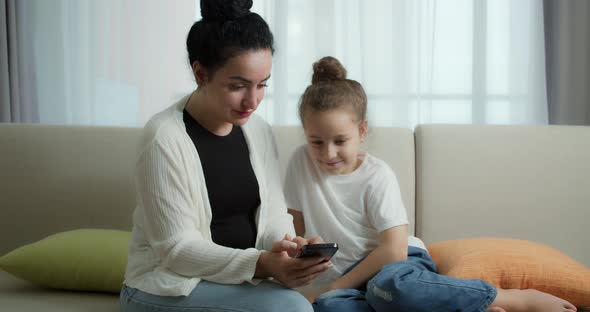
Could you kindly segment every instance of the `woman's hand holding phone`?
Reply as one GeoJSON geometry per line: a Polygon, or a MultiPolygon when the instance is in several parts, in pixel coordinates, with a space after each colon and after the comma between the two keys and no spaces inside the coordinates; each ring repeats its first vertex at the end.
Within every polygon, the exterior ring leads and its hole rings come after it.
{"type": "Polygon", "coordinates": [[[273,244],[271,251],[263,251],[259,257],[256,268],[255,277],[261,278],[272,277],[287,287],[295,288],[307,285],[320,274],[332,266],[331,262],[325,261],[323,257],[294,258],[289,254],[293,254],[297,252],[299,244],[308,241],[302,238],[291,239],[290,235],[286,235],[284,239],[273,244]]]}
{"type": "Polygon", "coordinates": [[[323,243],[323,241],[321,237],[315,237],[308,239],[304,238],[300,236],[296,236],[295,238],[291,238],[290,234],[286,234],[283,240],[289,241],[293,242],[297,244],[297,248],[289,251],[289,255],[294,258],[298,256],[302,247],[306,245],[323,243]]]}
{"type": "Polygon", "coordinates": [[[289,240],[293,242],[297,243],[298,250],[294,252],[293,250],[289,251],[289,255],[293,257],[299,258],[303,258],[319,256],[324,258],[324,261],[328,261],[335,254],[338,249],[338,245],[335,243],[325,243],[321,237],[314,237],[308,240],[302,237],[298,236],[292,239],[287,233],[283,240],[289,240]]]}

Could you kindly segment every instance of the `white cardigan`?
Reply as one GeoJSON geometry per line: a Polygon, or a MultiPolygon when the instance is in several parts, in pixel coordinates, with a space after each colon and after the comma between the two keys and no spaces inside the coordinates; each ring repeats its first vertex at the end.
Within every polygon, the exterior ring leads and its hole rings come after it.
{"type": "Polygon", "coordinates": [[[133,215],[133,228],[125,277],[125,284],[152,294],[166,296],[188,295],[201,279],[223,284],[256,283],[254,276],[257,261],[262,249],[269,250],[274,241],[282,239],[286,233],[295,235],[291,216],[287,212],[279,172],[277,148],[269,124],[254,114],[243,127],[244,134],[249,150],[251,163],[258,181],[261,203],[256,216],[257,230],[256,247],[244,250],[225,247],[212,242],[210,227],[212,214],[200,159],[193,142],[186,132],[183,120],[183,110],[188,100],[188,95],[172,106],[154,116],[145,126],[140,146],[136,170],[137,206],[133,215]]]}

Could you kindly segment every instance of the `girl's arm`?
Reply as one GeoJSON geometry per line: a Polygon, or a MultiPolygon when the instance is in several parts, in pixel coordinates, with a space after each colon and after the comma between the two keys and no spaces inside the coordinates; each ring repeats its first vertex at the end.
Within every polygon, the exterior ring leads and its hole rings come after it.
{"type": "Polygon", "coordinates": [[[340,278],[330,285],[329,290],[348,288],[356,288],[366,283],[371,278],[381,270],[384,265],[394,262],[407,260],[407,252],[408,248],[407,237],[407,225],[401,225],[387,229],[380,233],[379,244],[367,257],[352,270],[340,278]]]}
{"type": "Polygon", "coordinates": [[[301,211],[289,208],[287,212],[293,216],[293,222],[295,229],[296,235],[302,237],[304,237],[305,231],[305,227],[303,214],[301,211]]]}
{"type": "Polygon", "coordinates": [[[271,127],[265,122],[258,118],[255,123],[248,123],[255,126],[259,123],[257,131],[250,134],[253,136],[258,136],[262,137],[260,145],[255,146],[263,151],[260,164],[262,168],[261,171],[265,176],[266,196],[260,200],[263,201],[262,205],[266,205],[266,212],[260,210],[259,213],[265,213],[266,221],[264,227],[257,229],[264,233],[261,237],[259,249],[269,250],[273,248],[274,243],[283,239],[285,235],[295,236],[295,232],[291,215],[287,213],[287,207],[282,187],[278,156],[278,149],[271,127]]]}

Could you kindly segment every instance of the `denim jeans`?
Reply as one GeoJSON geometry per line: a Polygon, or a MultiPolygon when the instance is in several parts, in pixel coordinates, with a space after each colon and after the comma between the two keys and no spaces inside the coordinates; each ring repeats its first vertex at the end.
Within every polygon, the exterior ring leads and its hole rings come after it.
{"type": "Polygon", "coordinates": [[[153,295],[134,288],[125,286],[122,290],[120,296],[121,312],[158,311],[166,312],[171,311],[184,311],[197,312],[213,311],[217,312],[228,311],[253,312],[277,311],[278,308],[282,312],[309,312],[313,311],[311,304],[299,292],[269,281],[263,281],[257,285],[246,283],[235,285],[227,285],[201,281],[188,296],[163,296],[153,295]]]}
{"type": "Polygon", "coordinates": [[[313,306],[315,312],[337,311],[341,312],[352,311],[366,312],[373,311],[391,311],[434,312],[457,311],[468,312],[485,311],[494,300],[498,292],[495,287],[481,280],[472,280],[460,279],[438,274],[433,261],[426,251],[420,248],[409,246],[408,261],[395,262],[384,266],[381,271],[367,282],[366,286],[358,289],[341,289],[330,291],[319,296],[313,306]]]}

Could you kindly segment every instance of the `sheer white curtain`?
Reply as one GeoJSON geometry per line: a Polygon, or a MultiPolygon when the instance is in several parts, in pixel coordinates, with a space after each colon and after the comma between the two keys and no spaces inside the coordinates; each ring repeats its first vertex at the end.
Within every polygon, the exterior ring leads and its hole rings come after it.
{"type": "MultiPolygon", "coordinates": [[[[350,78],[360,81],[369,94],[369,116],[371,125],[412,127],[421,123],[547,123],[543,37],[542,0],[284,0],[254,0],[254,11],[260,13],[269,23],[275,35],[277,52],[274,60],[272,82],[258,112],[272,124],[298,124],[296,108],[299,97],[310,81],[312,63],[323,56],[331,55],[340,59],[348,69],[350,78]]],[[[34,37],[34,59],[40,122],[45,123],[141,126],[154,114],[195,87],[186,58],[185,38],[190,26],[200,15],[199,0],[162,1],[158,0],[28,0],[34,37]]]]}
{"type": "Polygon", "coordinates": [[[258,1],[253,8],[269,22],[275,35],[277,45],[271,86],[260,112],[270,122],[278,124],[298,124],[296,109],[299,96],[310,82],[312,62],[328,54],[340,59],[348,69],[350,78],[360,81],[369,95],[369,116],[371,125],[411,127],[423,123],[470,123],[515,124],[547,123],[542,1],[536,0],[324,0],[258,1]]]}
{"type": "Polygon", "coordinates": [[[38,84],[36,89],[38,94],[40,122],[54,124],[78,124],[132,126],[141,126],[153,115],[193,88],[190,69],[186,56],[185,40],[188,30],[194,21],[194,0],[163,1],[159,0],[28,0],[30,5],[30,21],[34,36],[34,51],[33,55],[38,84]]]}

